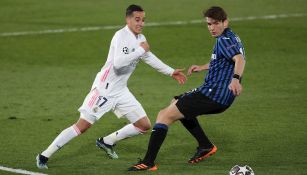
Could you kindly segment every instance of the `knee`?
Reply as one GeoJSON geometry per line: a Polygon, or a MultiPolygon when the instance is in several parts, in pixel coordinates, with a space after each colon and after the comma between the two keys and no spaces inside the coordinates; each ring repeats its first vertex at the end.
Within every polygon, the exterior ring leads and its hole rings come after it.
{"type": "Polygon", "coordinates": [[[79,129],[81,133],[81,134],[87,131],[90,127],[90,126],[85,128],[79,129]]]}
{"type": "Polygon", "coordinates": [[[151,123],[149,122],[145,124],[142,128],[142,132],[146,132],[150,130],[151,128],[151,123]]]}
{"type": "Polygon", "coordinates": [[[163,119],[163,118],[167,118],[168,116],[164,114],[166,114],[166,110],[167,110],[165,107],[164,109],[160,110],[158,114],[156,121],[157,119],[157,121],[163,119]]]}
{"type": "Polygon", "coordinates": [[[91,124],[88,122],[82,119],[80,119],[77,121],[78,122],[73,125],[79,130],[80,134],[84,133],[85,132],[91,127],[91,124]]]}
{"type": "Polygon", "coordinates": [[[146,117],[142,118],[142,119],[138,121],[133,124],[136,128],[138,128],[140,132],[144,133],[150,130],[151,128],[151,123],[148,117],[146,117]]]}
{"type": "Polygon", "coordinates": [[[171,125],[174,121],[175,123],[176,119],[172,113],[170,112],[168,108],[164,108],[166,109],[162,109],[158,114],[156,121],[156,123],[160,123],[168,125],[171,125]]]}
{"type": "Polygon", "coordinates": [[[87,131],[90,127],[91,126],[82,126],[74,124],[74,126],[77,128],[75,129],[79,131],[79,134],[81,134],[87,131]]]}
{"type": "Polygon", "coordinates": [[[166,109],[161,109],[163,110],[160,110],[157,117],[158,117],[162,116],[166,109]]]}

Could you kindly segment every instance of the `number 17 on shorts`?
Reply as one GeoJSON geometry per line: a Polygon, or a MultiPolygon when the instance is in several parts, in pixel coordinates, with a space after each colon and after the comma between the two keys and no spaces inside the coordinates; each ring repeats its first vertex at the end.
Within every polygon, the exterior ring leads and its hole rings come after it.
{"type": "Polygon", "coordinates": [[[112,105],[111,100],[101,94],[98,89],[95,88],[89,93],[85,99],[83,104],[80,108],[79,111],[81,112],[85,112],[88,114],[95,116],[97,120],[105,113],[111,110],[112,109],[112,105]]]}

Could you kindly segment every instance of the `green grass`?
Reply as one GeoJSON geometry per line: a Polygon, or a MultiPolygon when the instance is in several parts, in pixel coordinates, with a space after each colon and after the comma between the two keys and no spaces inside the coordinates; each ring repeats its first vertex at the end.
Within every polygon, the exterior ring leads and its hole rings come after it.
{"type": "MultiPolygon", "coordinates": [[[[78,119],[79,115],[77,111],[89,89],[96,74],[104,63],[107,55],[110,41],[116,30],[101,30],[101,31],[66,33],[9,37],[0,37],[0,165],[9,167],[50,174],[124,174],[126,169],[137,161],[138,157],[143,157],[147,147],[149,134],[128,139],[118,143],[116,150],[121,158],[117,160],[109,160],[94,144],[96,138],[110,133],[126,124],[127,120],[118,120],[112,113],[108,113],[87,132],[71,142],[51,158],[48,170],[38,170],[35,165],[35,155],[46,148],[59,133],[78,119]]],[[[177,123],[172,126],[155,163],[160,164],[158,172],[145,174],[227,174],[230,168],[236,164],[249,164],[257,174],[265,175],[280,174],[291,174],[298,175],[307,174],[307,132],[307,95],[306,91],[307,69],[306,50],[307,16],[267,20],[239,21],[231,22],[231,26],[235,32],[239,34],[244,43],[247,55],[247,63],[243,83],[244,91],[229,110],[222,114],[209,117],[199,117],[202,125],[209,136],[219,149],[216,155],[196,165],[190,165],[185,162],[194,152],[196,144],[192,137],[177,123]]],[[[117,25],[123,24],[124,9],[131,3],[142,4],[146,11],[147,22],[157,22],[202,19],[201,12],[204,7],[215,4],[222,5],[228,12],[230,17],[259,16],[274,14],[282,14],[305,13],[307,3],[302,0],[294,0],[244,1],[240,0],[228,1],[191,1],[179,0],[143,2],[139,0],[116,3],[112,1],[37,1],[31,0],[24,1],[2,0],[0,4],[0,33],[79,27],[117,25]]],[[[144,31],[153,52],[165,62],[178,68],[205,63],[209,60],[214,39],[210,37],[204,24],[190,24],[178,26],[147,27],[144,31]]],[[[179,86],[171,78],[161,75],[144,63],[140,63],[129,81],[129,87],[144,107],[153,124],[159,110],[168,105],[172,97],[201,84],[204,73],[193,74],[185,85],[179,86]]],[[[11,174],[1,170],[0,174],[11,174]]]]}

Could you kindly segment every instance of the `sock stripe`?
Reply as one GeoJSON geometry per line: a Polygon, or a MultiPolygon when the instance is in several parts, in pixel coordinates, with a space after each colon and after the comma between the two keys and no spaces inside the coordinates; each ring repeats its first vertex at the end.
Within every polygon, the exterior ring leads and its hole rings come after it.
{"type": "Polygon", "coordinates": [[[74,123],[73,128],[77,134],[78,135],[82,134],[81,133],[81,132],[78,127],[77,127],[74,123]]]}
{"type": "Polygon", "coordinates": [[[153,128],[156,129],[160,128],[166,130],[168,130],[168,125],[161,123],[156,123],[153,128]]]}

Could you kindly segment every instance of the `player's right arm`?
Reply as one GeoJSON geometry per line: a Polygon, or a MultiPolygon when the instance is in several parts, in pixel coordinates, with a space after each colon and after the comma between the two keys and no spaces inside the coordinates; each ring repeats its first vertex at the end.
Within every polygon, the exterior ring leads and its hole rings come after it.
{"type": "Polygon", "coordinates": [[[209,68],[209,63],[202,65],[192,65],[188,70],[187,76],[188,75],[190,75],[194,72],[198,72],[204,70],[208,70],[209,68]]]}
{"type": "Polygon", "coordinates": [[[123,34],[119,33],[116,33],[112,40],[112,45],[114,48],[114,60],[113,65],[115,69],[120,69],[120,68],[128,66],[130,63],[138,59],[145,53],[149,50],[149,46],[147,42],[146,41],[141,43],[139,47],[138,47],[133,51],[129,50],[131,46],[131,45],[129,42],[129,38],[123,34]]]}

